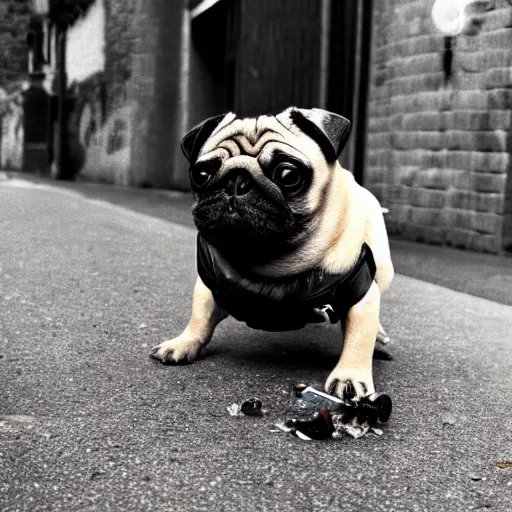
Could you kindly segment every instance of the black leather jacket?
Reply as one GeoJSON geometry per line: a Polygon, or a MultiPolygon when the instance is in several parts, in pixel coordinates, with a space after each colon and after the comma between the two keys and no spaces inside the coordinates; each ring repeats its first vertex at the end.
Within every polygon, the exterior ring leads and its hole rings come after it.
{"type": "Polygon", "coordinates": [[[200,235],[197,236],[197,261],[198,273],[204,283],[211,291],[217,303],[237,320],[243,321],[251,328],[269,331],[283,331],[300,329],[309,323],[317,323],[329,320],[333,323],[344,320],[349,309],[363,298],[369,289],[375,276],[376,268],[372,252],[368,245],[363,244],[359,258],[351,270],[342,274],[330,274],[320,269],[315,270],[284,279],[254,279],[243,276],[221,256],[219,252],[200,235]]]}

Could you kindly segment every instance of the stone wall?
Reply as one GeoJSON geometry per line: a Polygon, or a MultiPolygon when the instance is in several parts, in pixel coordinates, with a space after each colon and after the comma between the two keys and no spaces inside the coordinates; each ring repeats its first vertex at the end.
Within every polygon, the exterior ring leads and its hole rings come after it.
{"type": "MultiPolygon", "coordinates": [[[[103,56],[95,55],[99,52],[95,46],[95,54],[91,56],[91,50],[77,31],[74,47],[78,51],[82,51],[92,69],[101,69],[92,75],[71,83],[68,93],[69,101],[68,141],[69,147],[68,164],[77,178],[126,185],[130,183],[131,147],[134,101],[130,94],[130,84],[135,35],[134,0],[96,0],[84,17],[76,21],[86,27],[91,24],[84,32],[90,31],[98,33],[98,40],[104,40],[103,56]],[[95,10],[104,8],[104,16],[95,10]]],[[[69,43],[75,34],[73,26],[68,33],[69,43]]]]}
{"type": "Polygon", "coordinates": [[[26,37],[30,20],[30,0],[0,0],[0,87],[10,86],[15,81],[26,79],[28,67],[28,58],[26,37]]]}
{"type": "Polygon", "coordinates": [[[132,75],[132,62],[137,31],[136,26],[137,22],[134,15],[136,0],[106,0],[106,9],[105,60],[105,77],[107,102],[106,107],[107,113],[111,113],[120,107],[124,107],[129,98],[129,86],[132,75]]]}
{"type": "MultiPolygon", "coordinates": [[[[88,17],[104,32],[104,69],[70,85],[69,91],[68,154],[70,174],[77,178],[132,186],[183,187],[186,166],[179,151],[179,142],[182,130],[180,106],[182,90],[181,57],[180,53],[182,26],[183,0],[95,0],[86,14],[76,22],[84,24],[88,17]],[[104,23],[100,23],[101,16],[92,16],[99,4],[105,7],[104,23]]],[[[87,41],[82,42],[89,62],[97,62],[88,54],[87,41]]],[[[73,29],[68,33],[73,36],[73,29]]]]}
{"type": "Polygon", "coordinates": [[[21,90],[22,83],[27,80],[28,62],[28,57],[26,37],[30,20],[30,13],[29,0],[0,0],[0,169],[19,170],[23,167],[23,114],[21,90]]]}
{"type": "Polygon", "coordinates": [[[88,78],[83,82],[75,85],[70,93],[70,114],[68,126],[68,163],[75,171],[75,177],[86,180],[124,185],[129,185],[129,173],[131,158],[131,146],[133,115],[133,103],[125,99],[122,94],[109,97],[107,92],[113,90],[117,84],[105,83],[104,72],[88,78]]]}
{"type": "Polygon", "coordinates": [[[512,240],[512,191],[510,186],[512,137],[512,7],[510,0],[489,1],[481,18],[482,23],[475,35],[460,35],[453,38],[451,60],[444,36],[436,31],[430,16],[434,0],[380,0],[374,3],[371,82],[369,97],[369,123],[365,185],[391,210],[387,220],[390,233],[422,241],[497,253],[512,240]]]}
{"type": "Polygon", "coordinates": [[[21,92],[15,93],[11,95],[7,95],[3,89],[0,89],[0,170],[22,170],[23,164],[24,122],[22,100],[21,92]]]}

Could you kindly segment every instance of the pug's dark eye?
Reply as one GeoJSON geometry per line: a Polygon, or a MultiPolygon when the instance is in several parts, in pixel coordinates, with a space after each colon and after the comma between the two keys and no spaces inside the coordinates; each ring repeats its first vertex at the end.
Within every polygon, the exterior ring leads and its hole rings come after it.
{"type": "Polygon", "coordinates": [[[202,188],[211,180],[212,176],[216,173],[220,166],[222,162],[215,160],[207,162],[201,162],[193,166],[190,170],[190,177],[191,183],[194,188],[202,188]]]}
{"type": "Polygon", "coordinates": [[[196,169],[192,169],[191,172],[191,180],[193,185],[197,187],[201,187],[205,185],[211,178],[211,174],[204,170],[196,169]]]}
{"type": "Polygon", "coordinates": [[[285,192],[289,192],[289,193],[297,191],[302,185],[304,181],[304,175],[300,168],[289,162],[284,162],[277,165],[272,174],[272,180],[285,192]]]}

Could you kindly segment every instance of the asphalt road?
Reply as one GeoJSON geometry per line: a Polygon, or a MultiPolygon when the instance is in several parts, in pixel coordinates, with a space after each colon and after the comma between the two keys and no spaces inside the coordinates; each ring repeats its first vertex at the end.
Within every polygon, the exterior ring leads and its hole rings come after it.
{"type": "Polygon", "coordinates": [[[148,358],[149,347],[179,333],[187,320],[194,278],[194,233],[193,229],[61,189],[12,181],[0,182],[0,511],[282,511],[424,511],[512,510],[512,467],[499,468],[498,463],[512,462],[512,333],[512,307],[399,275],[383,303],[383,322],[392,338],[393,361],[375,361],[376,388],[393,396],[395,410],[382,435],[328,442],[306,442],[270,431],[289,405],[291,386],[298,382],[323,382],[336,362],[340,347],[337,328],[318,325],[293,333],[275,334],[253,331],[229,319],[217,331],[204,359],[188,366],[162,366],[148,358]],[[261,398],[269,412],[264,418],[232,418],[225,407],[252,395],[261,398]]]}

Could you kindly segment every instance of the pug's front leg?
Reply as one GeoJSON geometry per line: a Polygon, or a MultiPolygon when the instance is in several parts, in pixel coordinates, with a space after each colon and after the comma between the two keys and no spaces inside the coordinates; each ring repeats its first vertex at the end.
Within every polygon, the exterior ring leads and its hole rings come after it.
{"type": "Polygon", "coordinates": [[[358,399],[375,392],[372,373],[372,362],[376,339],[379,328],[380,292],[374,281],[365,296],[349,310],[346,321],[342,354],[338,363],[327,379],[325,386],[327,393],[333,390],[338,397],[347,399],[354,398],[358,399]]]}
{"type": "Polygon", "coordinates": [[[196,282],[193,296],[191,317],[187,326],[183,332],[176,338],[166,341],[152,348],[150,354],[151,357],[163,363],[193,362],[210,340],[213,334],[215,328],[219,322],[228,316],[226,312],[217,305],[210,290],[205,286],[199,276],[196,282]]]}

